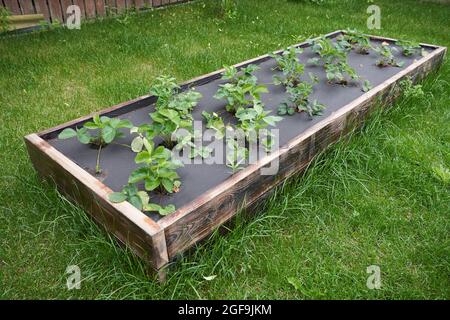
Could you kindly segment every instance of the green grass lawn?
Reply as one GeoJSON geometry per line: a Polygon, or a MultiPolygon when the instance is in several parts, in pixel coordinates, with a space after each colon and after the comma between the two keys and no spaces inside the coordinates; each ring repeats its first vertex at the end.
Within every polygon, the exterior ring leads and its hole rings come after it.
{"type": "Polygon", "coordinates": [[[425,97],[403,99],[388,110],[374,114],[364,127],[320,156],[304,176],[291,179],[265,202],[256,218],[242,223],[225,236],[217,236],[185,256],[171,267],[167,283],[160,285],[146,277],[144,264],[89,220],[84,212],[59,195],[53,186],[39,181],[28,158],[22,138],[26,134],[41,130],[147,93],[151,80],[159,74],[173,74],[181,81],[269,52],[308,37],[350,27],[376,34],[450,46],[450,6],[414,1],[377,0],[382,16],[382,29],[368,31],[366,27],[368,1],[338,1],[320,6],[299,1],[275,0],[269,1],[239,0],[238,17],[231,22],[218,19],[217,6],[208,1],[199,1],[130,17],[127,25],[114,19],[85,24],[79,32],[61,29],[16,37],[0,37],[0,298],[90,298],[94,299],[121,298],[169,299],[176,298],[229,299],[262,298],[285,299],[334,298],[380,299],[421,298],[450,298],[450,194],[449,190],[450,146],[450,65],[447,60],[440,72],[424,83],[425,97]],[[84,280],[80,290],[66,290],[66,266],[79,265],[84,280]],[[366,268],[371,265],[381,266],[381,290],[368,290],[366,268]],[[217,277],[209,282],[204,277],[213,275],[217,277]]]}

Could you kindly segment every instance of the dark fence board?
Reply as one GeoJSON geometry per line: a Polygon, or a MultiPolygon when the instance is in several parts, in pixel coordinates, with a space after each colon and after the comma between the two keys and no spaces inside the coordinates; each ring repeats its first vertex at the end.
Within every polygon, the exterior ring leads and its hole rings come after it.
{"type": "Polygon", "coordinates": [[[100,16],[113,15],[133,8],[140,9],[147,7],[158,7],[164,5],[173,4],[188,1],[186,0],[0,0],[0,7],[6,7],[10,11],[12,15],[19,15],[41,13],[47,21],[54,22],[57,20],[60,22],[66,22],[67,18],[67,8],[72,4],[80,7],[81,17],[91,19],[100,16]]]}

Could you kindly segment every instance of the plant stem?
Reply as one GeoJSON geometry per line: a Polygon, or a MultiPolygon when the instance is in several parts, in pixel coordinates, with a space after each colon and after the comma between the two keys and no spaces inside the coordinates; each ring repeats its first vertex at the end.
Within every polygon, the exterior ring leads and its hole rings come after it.
{"type": "Polygon", "coordinates": [[[100,156],[102,148],[102,145],[100,144],[98,151],[96,163],[96,174],[99,174],[101,172],[100,163],[100,156]]]}
{"type": "Polygon", "coordinates": [[[110,143],[113,144],[125,147],[130,148],[132,148],[128,145],[119,143],[113,142],[110,143]]]}

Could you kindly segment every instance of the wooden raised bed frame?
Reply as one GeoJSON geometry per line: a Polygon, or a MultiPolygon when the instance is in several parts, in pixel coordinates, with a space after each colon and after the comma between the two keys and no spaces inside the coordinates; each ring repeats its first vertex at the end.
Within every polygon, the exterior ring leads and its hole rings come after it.
{"type": "MultiPolygon", "coordinates": [[[[176,256],[210,234],[217,227],[229,220],[241,209],[252,205],[268,191],[292,175],[303,171],[315,156],[326,147],[339,139],[342,135],[359,126],[373,109],[382,102],[386,104],[390,103],[399,96],[399,81],[409,76],[416,83],[441,65],[447,48],[426,44],[421,45],[434,49],[431,53],[422,58],[316,124],[287,143],[274,153],[243,169],[193,201],[181,207],[174,213],[156,222],[151,219],[128,203],[114,204],[107,199],[112,190],[49,144],[44,138],[49,135],[54,134],[69,126],[84,122],[92,118],[92,114],[44,131],[26,136],[25,140],[30,158],[40,177],[53,181],[61,192],[88,212],[93,218],[150,265],[159,275],[161,280],[165,276],[164,267],[176,256]],[[279,170],[278,175],[264,176],[260,174],[261,168],[268,165],[279,157],[279,170]]],[[[154,98],[147,95],[106,109],[97,113],[112,116],[119,110],[136,105],[148,104],[154,98]]],[[[183,83],[184,87],[191,85],[195,86],[206,81],[212,77],[216,77],[224,70],[219,70],[183,83]]],[[[269,56],[265,55],[236,65],[241,67],[269,56]]],[[[371,36],[373,40],[395,41],[395,39],[371,36]]],[[[326,35],[332,38],[343,31],[337,31],[326,35]]],[[[305,42],[296,46],[306,46],[305,42]]]]}

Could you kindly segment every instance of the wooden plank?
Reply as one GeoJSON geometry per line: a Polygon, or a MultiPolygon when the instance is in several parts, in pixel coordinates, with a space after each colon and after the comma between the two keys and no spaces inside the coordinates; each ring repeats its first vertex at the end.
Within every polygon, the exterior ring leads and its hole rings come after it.
{"type": "Polygon", "coordinates": [[[103,0],[95,0],[95,4],[97,16],[105,16],[106,14],[105,1],[103,0]]]}
{"type": "Polygon", "coordinates": [[[22,14],[32,14],[36,13],[35,10],[35,9],[31,0],[19,0],[20,5],[22,12],[22,14]]]}
{"type": "Polygon", "coordinates": [[[164,231],[152,220],[128,203],[115,204],[108,201],[108,196],[111,190],[63,155],[44,140],[35,134],[25,137],[26,146],[33,164],[41,178],[55,182],[59,190],[72,200],[76,201],[80,205],[93,217],[96,222],[103,226],[110,232],[114,234],[118,240],[127,245],[139,256],[152,265],[155,269],[159,269],[168,263],[168,259],[165,244],[164,231]]]}
{"type": "Polygon", "coordinates": [[[116,7],[115,0],[105,0],[105,10],[107,15],[112,15],[116,13],[116,7]]]}
{"type": "Polygon", "coordinates": [[[122,12],[126,9],[126,5],[125,0],[116,0],[116,5],[117,11],[118,13],[122,12]]]}
{"type": "Polygon", "coordinates": [[[22,13],[19,6],[18,0],[4,0],[6,6],[9,10],[12,15],[21,15],[22,13]]]}
{"type": "Polygon", "coordinates": [[[362,124],[365,118],[378,103],[380,97],[384,98],[385,103],[391,103],[399,94],[398,82],[409,75],[416,82],[442,63],[447,48],[439,48],[426,57],[414,63],[404,70],[349,104],[340,109],[331,116],[318,123],[291,141],[275,153],[246,168],[233,176],[223,183],[172,214],[157,221],[165,231],[169,258],[171,259],[211,233],[216,228],[233,217],[241,207],[250,206],[255,202],[265,193],[292,175],[303,171],[314,157],[325,148],[339,139],[345,133],[362,124]],[[279,159],[279,171],[276,176],[261,176],[261,168],[269,165],[279,159]]]}
{"type": "Polygon", "coordinates": [[[95,4],[94,0],[84,0],[85,3],[86,15],[87,18],[94,18],[96,15],[95,4]]]}
{"type": "Polygon", "coordinates": [[[67,10],[73,3],[72,4],[72,0],[60,0],[61,7],[62,11],[63,17],[64,22],[66,22],[68,17],[67,10]]]}
{"type": "Polygon", "coordinates": [[[47,5],[47,1],[45,0],[35,0],[36,13],[42,13],[47,21],[50,21],[50,16],[49,9],[47,5]]]}
{"type": "Polygon", "coordinates": [[[85,9],[84,2],[83,0],[73,0],[73,4],[79,6],[81,14],[81,18],[85,18],[86,17],[86,13],[85,9]]]}
{"type": "Polygon", "coordinates": [[[125,0],[127,10],[128,9],[132,9],[134,6],[134,1],[132,0],[125,0]]]}
{"type": "Polygon", "coordinates": [[[63,14],[59,0],[58,1],[54,0],[54,1],[48,1],[50,13],[52,23],[53,22],[57,21],[56,20],[62,23],[64,21],[63,16],[63,14]]]}
{"type": "Polygon", "coordinates": [[[154,0],[152,1],[152,5],[153,7],[157,7],[161,6],[161,0],[154,0]]]}
{"type": "Polygon", "coordinates": [[[135,7],[136,9],[140,9],[144,7],[145,3],[145,1],[143,0],[136,0],[134,1],[135,3],[135,7]]]}

